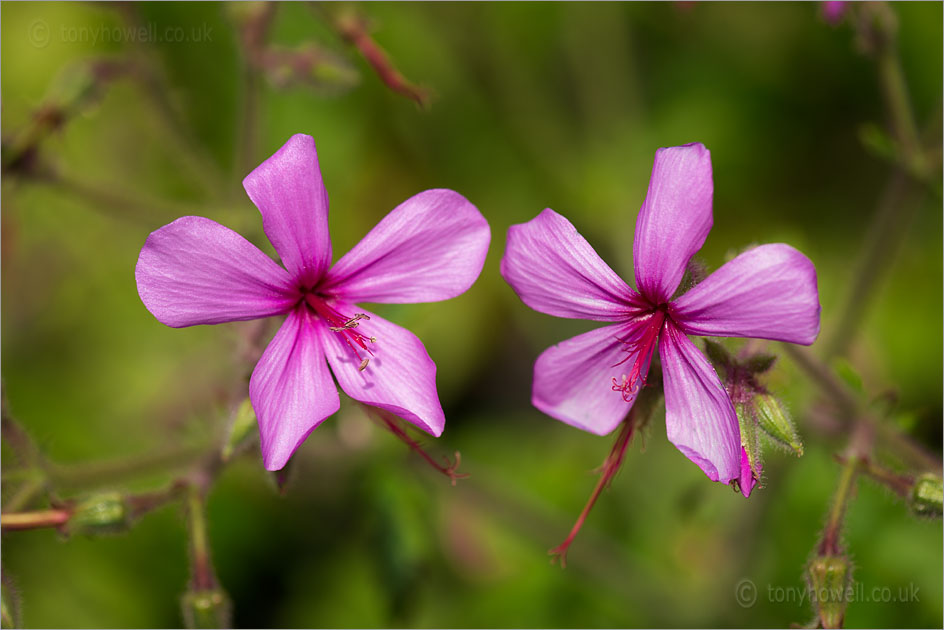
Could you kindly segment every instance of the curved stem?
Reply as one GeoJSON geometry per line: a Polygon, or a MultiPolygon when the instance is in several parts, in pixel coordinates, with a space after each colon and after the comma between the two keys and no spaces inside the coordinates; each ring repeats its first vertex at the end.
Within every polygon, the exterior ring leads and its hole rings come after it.
{"type": "Polygon", "coordinates": [[[940,459],[902,433],[895,427],[875,417],[864,402],[833,374],[829,367],[813,355],[810,351],[792,344],[781,343],[784,352],[792,358],[797,366],[810,377],[810,381],[819,387],[827,397],[839,407],[839,418],[848,424],[861,423],[868,424],[875,432],[878,438],[906,462],[917,470],[940,471],[942,464],[940,459]]]}

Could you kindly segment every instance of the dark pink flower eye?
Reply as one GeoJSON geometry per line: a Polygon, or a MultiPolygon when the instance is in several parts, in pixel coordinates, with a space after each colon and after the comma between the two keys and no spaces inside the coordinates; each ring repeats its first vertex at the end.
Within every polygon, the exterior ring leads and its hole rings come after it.
{"type": "Polygon", "coordinates": [[[341,405],[329,368],[350,398],[398,416],[437,437],[446,423],[435,385],[436,368],[421,341],[410,332],[355,305],[359,301],[383,303],[433,302],[452,298],[466,291],[480,274],[491,238],[488,224],[476,208],[458,193],[448,190],[427,190],[400,204],[333,266],[328,221],[328,198],[322,182],[313,138],[299,133],[244,179],[245,189],[262,214],[264,231],[280,256],[283,268],[234,231],[203,217],[184,217],[150,234],[141,252],[135,272],[140,297],[150,312],[162,323],[178,327],[288,315],[252,373],[249,392],[259,423],[263,457],[267,470],[280,470],[311,431],[341,405]]]}
{"type": "Polygon", "coordinates": [[[604,262],[568,220],[548,208],[528,223],[510,227],[501,267],[503,276],[527,306],[553,316],[609,322],[606,326],[559,343],[542,353],[535,363],[532,402],[538,409],[557,419],[594,434],[607,435],[623,422],[646,382],[657,347],[662,369],[668,439],[713,481],[736,483],[746,497],[752,492],[757,471],[745,466],[739,426],[733,405],[711,363],[687,335],[755,337],[810,345],[818,335],[820,310],[815,268],[802,253],[785,244],[763,245],[741,254],[673,301],[689,261],[702,246],[712,226],[713,181],[709,150],[699,143],[657,150],[646,198],[637,219],[633,253],[637,290],[632,289],[604,262]]]}

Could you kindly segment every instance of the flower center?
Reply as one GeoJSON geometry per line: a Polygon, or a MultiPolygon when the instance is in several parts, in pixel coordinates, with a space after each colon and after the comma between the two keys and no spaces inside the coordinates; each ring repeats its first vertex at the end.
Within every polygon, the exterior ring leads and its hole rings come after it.
{"type": "Polygon", "coordinates": [[[367,343],[376,343],[376,338],[367,336],[362,333],[357,329],[361,321],[370,320],[369,316],[363,313],[356,313],[351,316],[344,315],[333,307],[325,298],[311,289],[300,288],[304,302],[310,308],[328,324],[329,331],[340,335],[348,347],[360,362],[358,370],[362,371],[367,368],[370,358],[361,354],[374,355],[367,343]]]}
{"type": "Polygon", "coordinates": [[[622,349],[629,355],[613,367],[617,367],[635,357],[629,375],[623,374],[619,381],[614,377],[612,381],[612,390],[620,392],[626,402],[631,402],[641,387],[645,385],[649,372],[657,341],[667,316],[667,304],[662,304],[651,308],[650,312],[642,316],[645,321],[634,329],[627,337],[619,340],[626,346],[622,349]]]}

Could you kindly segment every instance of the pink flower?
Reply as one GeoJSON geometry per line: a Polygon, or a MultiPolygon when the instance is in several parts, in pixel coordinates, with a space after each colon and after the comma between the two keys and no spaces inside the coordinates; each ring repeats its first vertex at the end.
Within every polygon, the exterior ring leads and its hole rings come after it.
{"type": "Polygon", "coordinates": [[[827,1],[821,2],[821,6],[822,14],[827,23],[834,26],[840,22],[848,9],[848,2],[844,1],[837,1],[831,0],[827,1]]]}
{"type": "Polygon", "coordinates": [[[810,345],[818,335],[820,314],[815,268],[803,254],[786,244],[762,245],[739,255],[680,297],[674,298],[690,258],[701,248],[712,225],[713,183],[709,151],[700,143],[657,150],[647,196],[637,218],[634,246],[634,265],[638,291],[632,289],[600,259],[594,250],[566,219],[549,208],[527,223],[510,227],[501,269],[503,275],[525,304],[536,310],[553,316],[611,322],[606,326],[554,345],[539,356],[535,364],[532,403],[541,411],[568,424],[596,434],[608,434],[620,424],[645,382],[653,355],[658,350],[663,372],[667,437],[712,480],[727,483],[737,479],[746,497],[755,483],[741,446],[739,425],[733,405],[713,367],[687,335],[755,337],[810,345]]]}
{"type": "Polygon", "coordinates": [[[286,318],[253,371],[248,390],[258,419],[265,468],[280,470],[313,429],[339,409],[340,401],[328,365],[345,393],[355,400],[397,415],[436,437],[442,433],[445,421],[435,385],[436,367],[421,341],[410,332],[354,305],[358,302],[409,303],[440,301],[460,295],[474,283],[482,268],[490,240],[489,225],[476,208],[458,193],[448,190],[427,190],[405,201],[385,217],[364,239],[332,266],[332,250],[328,226],[328,198],[322,182],[313,137],[298,134],[245,178],[243,185],[262,215],[264,231],[280,256],[284,269],[236,232],[204,217],[183,217],[151,233],[142,249],[135,271],[139,294],[146,308],[162,323],[174,327],[248,320],[286,314],[286,318]]]}

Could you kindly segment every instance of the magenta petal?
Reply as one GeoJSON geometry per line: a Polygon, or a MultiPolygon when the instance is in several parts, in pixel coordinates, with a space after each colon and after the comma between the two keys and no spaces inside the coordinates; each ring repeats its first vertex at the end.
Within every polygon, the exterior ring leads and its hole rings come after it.
{"type": "Polygon", "coordinates": [[[620,321],[637,308],[630,303],[639,296],[607,265],[567,219],[550,209],[546,209],[528,223],[511,226],[508,231],[506,250],[501,263],[501,273],[525,304],[537,311],[560,317],[606,321],[620,321]]]}
{"type": "Polygon", "coordinates": [[[296,300],[288,273],[256,247],[237,233],[209,219],[189,216],[181,218],[151,233],[142,248],[135,270],[138,291],[144,305],[160,322],[173,327],[181,327],[261,318],[286,312],[296,300]]]}
{"type": "Polygon", "coordinates": [[[298,282],[312,286],[319,280],[330,265],[332,254],[328,223],[328,197],[322,181],[313,137],[296,133],[278,151],[250,173],[243,181],[244,188],[262,214],[265,233],[274,246],[286,268],[298,282]]]}
{"type": "Polygon", "coordinates": [[[630,410],[635,396],[627,403],[621,392],[613,390],[613,379],[621,380],[622,375],[629,372],[635,357],[624,350],[625,346],[620,340],[628,334],[629,327],[624,324],[603,327],[574,337],[549,348],[540,355],[535,363],[532,402],[539,410],[563,422],[592,433],[604,436],[616,428],[630,410]]]}
{"type": "Polygon", "coordinates": [[[469,201],[454,191],[441,189],[422,192],[400,204],[333,266],[320,290],[350,302],[408,303],[437,301],[452,298],[466,291],[479,277],[488,249],[491,234],[487,221],[469,201]]]}
{"type": "Polygon", "coordinates": [[[284,467],[294,452],[316,426],[339,409],[340,401],[336,387],[330,376],[318,335],[318,328],[324,326],[302,305],[290,313],[268,346],[253,372],[249,388],[251,401],[258,419],[264,463],[266,470],[278,470],[284,467]]]}
{"type": "MultiPolygon", "coordinates": [[[[745,449],[741,447],[741,458],[739,484],[742,495],[746,498],[749,497],[757,482],[755,473],[752,469],[750,464],[749,457],[745,449]]],[[[758,462],[758,468],[757,475],[760,471],[760,466],[758,462]]]]}
{"type": "Polygon", "coordinates": [[[671,307],[672,317],[687,334],[713,336],[757,337],[809,345],[816,339],[820,326],[820,309],[815,268],[809,259],[793,247],[783,244],[770,244],[760,246],[743,253],[724,265],[673,303],[671,307]]]}
{"type": "Polygon", "coordinates": [[[660,341],[660,353],[662,364],[665,397],[667,437],[683,454],[700,467],[711,480],[726,483],[741,477],[741,447],[738,421],[730,399],[711,364],[686,336],[667,320],[660,341]]]}
{"type": "Polygon", "coordinates": [[[421,341],[409,331],[358,307],[340,302],[332,306],[342,313],[362,313],[369,316],[369,320],[360,320],[355,331],[368,338],[373,337],[375,342],[366,342],[369,353],[352,341],[357,353],[344,340],[349,337],[345,332],[334,332],[324,328],[321,332],[329,364],[341,388],[352,398],[368,405],[384,409],[437,437],[443,432],[445,422],[436,387],[436,367],[421,341]],[[363,358],[370,359],[365,369],[360,369],[363,358]]]}
{"type": "Polygon", "coordinates": [[[634,243],[634,261],[637,290],[655,304],[668,302],[680,283],[689,260],[702,246],[712,226],[712,208],[713,186],[710,153],[702,144],[695,144],[657,149],[647,195],[637,219],[634,243]]]}

